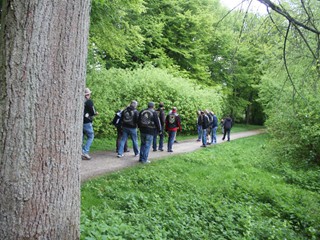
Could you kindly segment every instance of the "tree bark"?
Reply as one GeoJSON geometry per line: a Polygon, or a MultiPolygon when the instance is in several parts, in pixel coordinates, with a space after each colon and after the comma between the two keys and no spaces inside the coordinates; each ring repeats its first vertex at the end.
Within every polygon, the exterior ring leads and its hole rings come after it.
{"type": "Polygon", "coordinates": [[[82,135],[83,111],[83,93],[85,81],[88,31],[89,25],[90,0],[2,0],[0,47],[0,121],[1,125],[0,134],[0,239],[80,239],[80,177],[79,173],[82,135]]]}

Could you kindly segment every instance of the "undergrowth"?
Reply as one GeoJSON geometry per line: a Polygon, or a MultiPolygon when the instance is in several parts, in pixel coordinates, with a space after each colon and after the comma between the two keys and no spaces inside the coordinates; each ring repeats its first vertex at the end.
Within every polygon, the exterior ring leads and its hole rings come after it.
{"type": "Polygon", "coordinates": [[[274,157],[271,150],[266,147],[266,143],[269,139],[267,135],[260,135],[238,140],[227,143],[217,145],[191,153],[166,158],[148,165],[140,165],[87,182],[82,187],[81,239],[320,239],[320,190],[319,186],[320,168],[315,166],[311,168],[288,163],[274,157]]]}

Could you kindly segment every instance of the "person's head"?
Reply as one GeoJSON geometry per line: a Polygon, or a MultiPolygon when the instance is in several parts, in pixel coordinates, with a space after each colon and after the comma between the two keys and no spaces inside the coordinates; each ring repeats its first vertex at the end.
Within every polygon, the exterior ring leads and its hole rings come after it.
{"type": "Polygon", "coordinates": [[[162,102],[159,103],[159,108],[164,108],[164,103],[162,102]]]}
{"type": "Polygon", "coordinates": [[[133,100],[130,105],[132,108],[136,109],[138,105],[138,102],[134,100],[133,100]]]}
{"type": "Polygon", "coordinates": [[[205,113],[202,109],[200,112],[201,115],[204,115],[205,113]]]}
{"type": "Polygon", "coordinates": [[[84,97],[88,99],[89,97],[90,99],[91,93],[91,92],[89,88],[85,88],[84,95],[86,96],[84,97]]]}
{"type": "Polygon", "coordinates": [[[154,102],[149,102],[148,104],[148,108],[154,108],[154,104],[155,106],[154,102]]]}
{"type": "Polygon", "coordinates": [[[175,107],[172,108],[172,113],[176,113],[177,112],[177,108],[175,107]]]}

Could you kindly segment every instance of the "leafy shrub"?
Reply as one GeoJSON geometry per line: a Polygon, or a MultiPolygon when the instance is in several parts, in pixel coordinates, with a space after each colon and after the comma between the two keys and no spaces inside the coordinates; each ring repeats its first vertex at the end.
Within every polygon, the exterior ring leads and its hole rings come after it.
{"type": "Polygon", "coordinates": [[[137,100],[139,104],[138,109],[141,110],[147,107],[147,102],[154,101],[155,103],[164,102],[167,112],[174,106],[178,108],[178,112],[181,118],[183,131],[194,131],[196,126],[196,111],[199,109],[209,109],[219,114],[221,110],[222,97],[218,88],[203,88],[192,83],[191,80],[176,77],[164,70],[151,67],[146,67],[134,70],[113,69],[107,70],[91,71],[87,78],[87,85],[93,92],[92,96],[96,108],[100,115],[95,118],[94,124],[95,130],[98,136],[108,136],[114,134],[114,129],[110,124],[116,110],[125,108],[133,100],[137,100]]]}

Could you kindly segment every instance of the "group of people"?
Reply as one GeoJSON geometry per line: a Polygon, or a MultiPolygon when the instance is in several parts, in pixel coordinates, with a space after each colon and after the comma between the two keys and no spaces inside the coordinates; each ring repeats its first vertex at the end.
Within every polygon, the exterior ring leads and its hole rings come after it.
{"type": "MultiPolygon", "coordinates": [[[[176,135],[177,131],[182,131],[181,124],[181,120],[176,107],[173,107],[170,112],[166,115],[164,103],[160,102],[156,109],[154,102],[149,102],[146,109],[139,112],[137,109],[138,105],[137,101],[134,100],[124,109],[117,111],[113,119],[112,124],[116,127],[117,131],[116,150],[118,158],[122,158],[125,152],[129,152],[127,144],[128,137],[131,138],[135,157],[139,157],[139,162],[144,163],[150,163],[148,157],[151,145],[154,151],[164,151],[164,133],[168,132],[167,152],[173,152],[173,145],[176,140],[176,135]],[[138,142],[138,128],[140,132],[140,149],[138,142]]],[[[213,112],[206,110],[197,112],[198,116],[197,122],[198,132],[198,137],[197,141],[202,141],[202,148],[208,145],[217,143],[218,118],[213,112]]],[[[90,89],[86,88],[85,91],[84,116],[83,133],[82,160],[90,160],[89,151],[94,138],[94,134],[92,122],[95,115],[99,114],[94,107],[93,101],[90,99],[91,93],[90,89]]],[[[228,141],[230,141],[230,130],[232,126],[232,119],[228,116],[220,121],[223,131],[223,136],[222,140],[225,140],[226,136],[228,141]]]]}
{"type": "MultiPolygon", "coordinates": [[[[148,157],[151,145],[154,151],[164,151],[164,132],[168,132],[168,137],[167,152],[173,152],[173,144],[175,140],[177,131],[182,131],[180,117],[177,112],[177,108],[173,107],[171,111],[166,115],[164,105],[161,101],[157,109],[154,102],[149,102],[146,109],[139,112],[137,109],[138,105],[137,101],[133,100],[124,110],[118,110],[113,119],[112,124],[117,128],[117,138],[116,145],[117,157],[119,158],[123,157],[125,152],[129,152],[127,145],[127,141],[130,136],[133,146],[134,156],[139,156],[139,162],[144,163],[150,163],[148,157]],[[139,150],[138,137],[138,128],[140,132],[140,148],[139,150]]],[[[89,151],[94,138],[94,133],[92,123],[93,117],[99,113],[94,108],[93,102],[90,98],[91,92],[87,87],[85,90],[85,97],[84,116],[83,133],[82,158],[84,160],[90,160],[89,151]]]]}
{"type": "MultiPolygon", "coordinates": [[[[206,110],[200,110],[196,112],[198,116],[197,125],[198,137],[197,141],[202,142],[202,147],[206,147],[207,145],[216,144],[217,142],[218,119],[214,112],[206,110]]],[[[225,117],[227,118],[221,119],[220,123],[223,135],[222,141],[223,139],[224,141],[227,135],[227,140],[230,141],[230,131],[233,125],[232,120],[229,116],[225,117]]]]}
{"type": "Polygon", "coordinates": [[[164,105],[161,101],[157,109],[154,102],[149,102],[146,109],[139,112],[137,109],[138,103],[137,101],[133,100],[128,107],[122,110],[118,110],[114,117],[112,123],[117,129],[117,139],[116,144],[117,150],[117,157],[120,158],[124,156],[124,152],[128,152],[127,143],[128,138],[131,138],[133,146],[134,156],[139,156],[139,162],[144,163],[150,163],[148,157],[151,145],[154,151],[164,151],[164,131],[168,132],[169,139],[168,137],[167,152],[173,152],[172,148],[175,138],[177,130],[182,130],[180,117],[177,113],[176,107],[173,107],[171,111],[166,115],[164,109],[164,105]],[[138,146],[138,128],[140,131],[140,150],[138,146]],[[158,136],[159,138],[159,145],[158,142],[158,136]]]}

